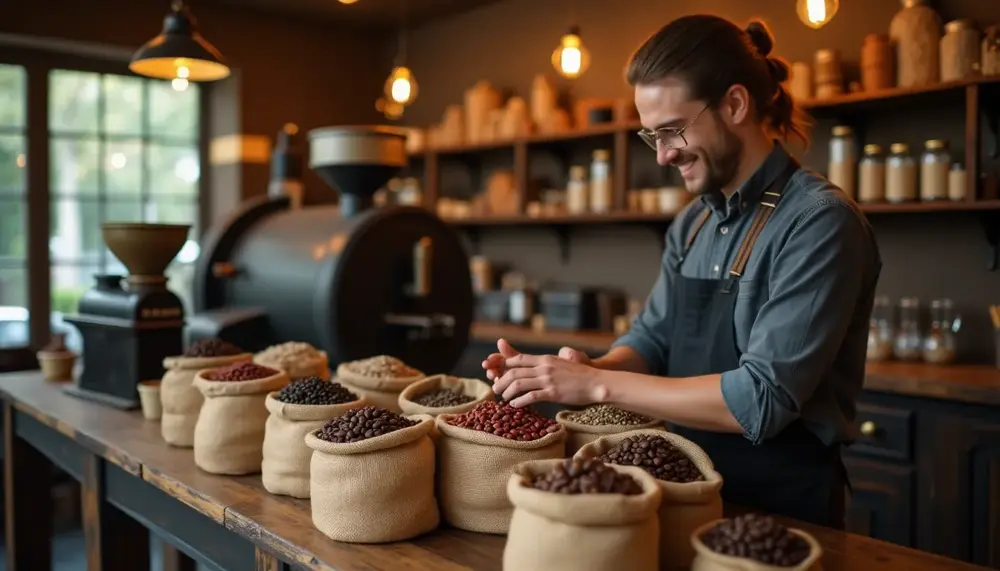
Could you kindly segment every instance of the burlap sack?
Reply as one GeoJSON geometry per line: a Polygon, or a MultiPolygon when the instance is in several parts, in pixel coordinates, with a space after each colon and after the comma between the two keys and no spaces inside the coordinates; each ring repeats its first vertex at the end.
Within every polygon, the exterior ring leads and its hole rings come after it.
{"type": "Polygon", "coordinates": [[[566,430],[560,426],[557,431],[533,441],[516,441],[485,432],[454,426],[447,422],[456,415],[438,415],[435,425],[439,433],[437,459],[437,490],[444,520],[456,528],[476,532],[502,534],[507,532],[513,510],[505,488],[515,466],[525,461],[564,458],[566,430]]]}
{"type": "Polygon", "coordinates": [[[325,351],[318,351],[320,356],[318,358],[298,360],[291,364],[282,364],[262,357],[258,354],[254,356],[254,362],[261,365],[276,369],[285,371],[291,379],[297,379],[312,376],[316,376],[326,380],[331,380],[331,373],[329,367],[328,356],[325,351]]]}
{"type": "Polygon", "coordinates": [[[572,456],[586,444],[603,436],[641,429],[656,429],[665,430],[662,421],[653,420],[645,424],[624,426],[620,425],[607,425],[597,426],[574,422],[571,418],[574,414],[578,414],[580,411],[563,410],[556,414],[556,421],[563,425],[567,431],[566,456],[572,456]]]}
{"type": "Polygon", "coordinates": [[[161,401],[162,405],[161,432],[163,438],[170,445],[181,447],[193,447],[195,425],[204,399],[200,391],[192,385],[198,371],[223,367],[240,362],[252,361],[252,353],[244,353],[230,356],[208,357],[191,357],[177,356],[164,359],[163,364],[165,371],[161,384],[161,401]]]}
{"type": "Polygon", "coordinates": [[[503,571],[656,571],[658,567],[657,541],[659,534],[656,512],[661,498],[661,491],[654,478],[640,468],[613,466],[615,470],[629,474],[641,485],[643,493],[636,495],[610,494],[560,494],[524,487],[525,476],[553,468],[561,459],[520,463],[507,482],[506,491],[515,508],[503,555],[503,571]]]}
{"type": "Polygon", "coordinates": [[[578,458],[590,458],[599,456],[630,436],[638,434],[652,434],[666,439],[686,454],[705,477],[705,481],[680,483],[657,480],[663,492],[662,501],[659,508],[660,530],[660,560],[662,569],[687,569],[696,555],[690,541],[691,533],[705,523],[722,517],[723,505],[720,493],[723,483],[721,475],[714,470],[714,465],[702,449],[689,440],[670,432],[652,429],[643,429],[605,436],[585,445],[574,456],[578,458]]]}
{"type": "Polygon", "coordinates": [[[393,378],[377,378],[359,374],[350,370],[349,363],[343,363],[338,366],[335,380],[356,394],[360,395],[365,397],[369,405],[377,406],[398,413],[402,412],[398,402],[400,393],[410,385],[427,377],[422,373],[416,376],[393,378]]]}
{"type": "Polygon", "coordinates": [[[287,495],[298,498],[309,498],[310,486],[309,474],[312,451],[305,443],[305,435],[320,428],[327,422],[352,409],[362,407],[366,404],[363,397],[348,403],[329,405],[313,405],[291,404],[277,400],[277,391],[266,396],[265,405],[268,413],[263,444],[263,458],[261,466],[262,484],[272,494],[287,495]]]}
{"type": "Polygon", "coordinates": [[[268,412],[264,402],[268,393],[280,389],[290,381],[287,373],[281,372],[262,379],[243,381],[212,381],[203,377],[208,370],[197,373],[194,383],[206,399],[200,410],[194,433],[194,459],[197,466],[209,473],[235,475],[259,473],[261,469],[263,440],[268,412]]]}
{"type": "Polygon", "coordinates": [[[440,374],[424,378],[407,386],[400,394],[398,398],[398,405],[404,414],[427,414],[433,416],[441,414],[460,414],[466,412],[482,402],[495,400],[494,394],[490,385],[478,379],[470,378],[462,378],[440,374]],[[442,388],[456,390],[474,399],[468,403],[456,406],[437,408],[428,407],[416,403],[411,399],[442,388]]]}
{"type": "Polygon", "coordinates": [[[822,556],[822,548],[814,537],[801,530],[790,528],[789,531],[803,538],[810,546],[810,555],[798,565],[793,567],[781,567],[763,564],[753,560],[720,554],[712,551],[700,540],[701,536],[722,519],[708,522],[694,530],[690,538],[690,543],[697,554],[690,567],[691,571],[806,571],[811,570],[816,571],[820,569],[819,563],[822,556]]]}
{"type": "Polygon", "coordinates": [[[435,420],[427,415],[416,415],[409,418],[421,421],[418,425],[357,442],[340,444],[321,440],[313,432],[306,435],[305,443],[313,451],[310,468],[310,488],[312,520],[317,529],[333,540],[354,543],[381,543],[408,540],[438,527],[440,517],[434,491],[434,446],[428,434],[435,420]]]}

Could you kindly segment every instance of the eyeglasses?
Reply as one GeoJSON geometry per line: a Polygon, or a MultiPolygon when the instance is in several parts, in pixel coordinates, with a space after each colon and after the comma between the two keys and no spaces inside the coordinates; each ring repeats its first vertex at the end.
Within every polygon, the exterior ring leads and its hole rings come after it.
{"type": "Polygon", "coordinates": [[[709,106],[707,103],[695,116],[689,123],[684,126],[679,128],[669,127],[662,127],[652,131],[647,129],[638,130],[638,134],[645,143],[655,151],[660,146],[666,149],[681,149],[687,146],[687,142],[684,133],[687,129],[693,125],[709,106]]]}

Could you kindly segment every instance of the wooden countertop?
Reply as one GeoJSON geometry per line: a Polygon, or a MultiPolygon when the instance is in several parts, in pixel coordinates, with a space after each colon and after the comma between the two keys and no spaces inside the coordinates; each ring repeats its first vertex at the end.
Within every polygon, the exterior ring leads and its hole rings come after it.
{"type": "MultiPolygon", "coordinates": [[[[960,365],[938,366],[919,363],[890,362],[869,363],[866,368],[865,390],[977,404],[1000,406],[1000,369],[987,365],[960,365]]],[[[608,350],[617,337],[611,333],[597,332],[568,332],[552,331],[538,332],[526,327],[502,324],[474,323],[470,338],[477,342],[493,343],[500,337],[508,339],[515,347],[519,344],[537,347],[551,347],[555,349],[564,346],[570,346],[585,351],[599,353],[608,350]]]]}
{"type": "MultiPolygon", "coordinates": [[[[503,537],[442,528],[412,541],[381,545],[344,544],[329,540],[312,526],[309,501],[271,495],[263,489],[259,476],[226,477],[206,473],[195,467],[192,450],[170,447],[161,440],[159,423],[144,420],[138,411],[121,411],[69,396],[60,390],[60,385],[45,382],[39,372],[0,374],[0,395],[13,406],[150,483],[255,544],[304,569],[350,571],[461,571],[502,569],[503,537]]],[[[785,522],[813,534],[824,548],[823,566],[827,571],[877,568],[883,571],[971,571],[985,568],[851,534],[795,522],[785,522]]]]}

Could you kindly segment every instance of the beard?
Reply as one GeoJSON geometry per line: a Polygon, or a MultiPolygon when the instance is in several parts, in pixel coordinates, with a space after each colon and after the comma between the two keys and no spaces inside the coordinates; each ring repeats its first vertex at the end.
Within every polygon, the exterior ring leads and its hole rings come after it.
{"type": "Polygon", "coordinates": [[[710,145],[706,145],[696,152],[689,153],[682,150],[671,164],[678,167],[695,160],[701,161],[705,170],[704,178],[700,182],[693,182],[694,187],[685,181],[685,185],[688,191],[694,194],[701,195],[721,192],[723,188],[730,184],[736,176],[743,150],[743,144],[739,137],[718,121],[715,139],[710,145]]]}

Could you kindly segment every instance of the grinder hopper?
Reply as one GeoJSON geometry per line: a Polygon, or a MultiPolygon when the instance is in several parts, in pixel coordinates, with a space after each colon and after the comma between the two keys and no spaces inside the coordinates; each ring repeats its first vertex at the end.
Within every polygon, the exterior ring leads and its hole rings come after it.
{"type": "Polygon", "coordinates": [[[404,129],[388,126],[345,126],[321,128],[310,131],[309,166],[328,184],[340,193],[340,213],[345,218],[349,218],[372,207],[375,192],[408,164],[405,146],[407,133],[404,129]]]}

